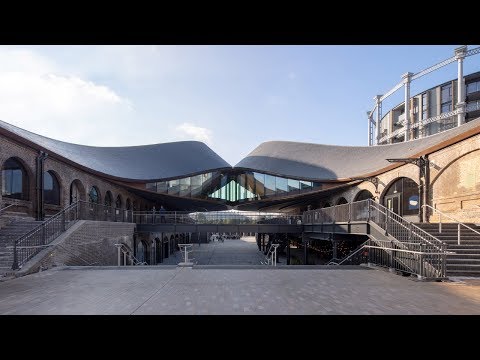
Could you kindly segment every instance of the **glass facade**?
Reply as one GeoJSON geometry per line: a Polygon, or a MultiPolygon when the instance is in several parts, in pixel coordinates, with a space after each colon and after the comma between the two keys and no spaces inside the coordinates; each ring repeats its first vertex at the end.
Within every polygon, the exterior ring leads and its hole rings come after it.
{"type": "Polygon", "coordinates": [[[321,183],[311,182],[312,181],[290,179],[268,174],[247,171],[242,173],[233,173],[223,174],[219,172],[213,172],[172,180],[150,183],[146,183],[146,189],[160,193],[177,196],[204,199],[210,198],[222,200],[228,202],[239,202],[264,199],[279,196],[307,192],[321,189],[321,183]]]}

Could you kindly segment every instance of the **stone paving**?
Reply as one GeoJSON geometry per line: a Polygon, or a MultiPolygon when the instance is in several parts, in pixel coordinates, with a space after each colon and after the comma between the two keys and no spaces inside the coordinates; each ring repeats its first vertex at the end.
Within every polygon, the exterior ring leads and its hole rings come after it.
{"type": "MultiPolygon", "coordinates": [[[[254,236],[237,239],[227,239],[223,242],[213,242],[197,244],[192,245],[192,252],[189,257],[193,256],[194,262],[199,265],[260,265],[265,256],[258,248],[254,236]]],[[[161,265],[175,265],[184,261],[180,252],[176,252],[165,259],[161,265]]]]}
{"type": "Polygon", "coordinates": [[[58,268],[0,283],[0,314],[233,314],[480,314],[480,279],[466,279],[454,282],[421,282],[380,270],[262,269],[201,269],[164,266],[160,267],[94,268],[58,268]]]}
{"type": "MultiPolygon", "coordinates": [[[[356,267],[320,268],[297,266],[275,268],[258,265],[263,257],[252,237],[241,240],[228,240],[224,242],[194,245],[194,254],[198,267],[179,267],[175,265],[124,267],[73,267],[57,268],[23,277],[0,282],[0,314],[222,314],[480,314],[480,279],[468,278],[458,278],[450,282],[419,282],[412,278],[399,276],[387,271],[356,267]]],[[[173,264],[180,262],[182,258],[178,255],[168,259],[173,264]]]]}

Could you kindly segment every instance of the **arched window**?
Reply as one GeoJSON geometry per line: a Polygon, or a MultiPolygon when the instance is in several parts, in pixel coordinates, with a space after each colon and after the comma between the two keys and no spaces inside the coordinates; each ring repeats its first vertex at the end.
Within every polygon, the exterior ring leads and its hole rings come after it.
{"type": "Polygon", "coordinates": [[[126,210],[131,210],[131,202],[130,198],[127,198],[126,203],[126,210]]]}
{"type": "Polygon", "coordinates": [[[106,206],[111,206],[112,204],[112,195],[110,191],[107,191],[105,195],[104,204],[106,206]]]}
{"type": "Polygon", "coordinates": [[[99,194],[98,190],[96,186],[92,186],[89,192],[89,199],[91,203],[99,204],[99,194]]]}
{"type": "Polygon", "coordinates": [[[119,209],[122,207],[122,202],[121,195],[118,195],[116,199],[115,206],[118,210],[119,209]]]}
{"type": "Polygon", "coordinates": [[[2,168],[2,195],[3,197],[19,199],[24,200],[28,200],[28,192],[29,188],[28,183],[28,176],[26,171],[22,164],[17,160],[13,158],[8,158],[10,159],[6,160],[2,168]]]}
{"type": "Polygon", "coordinates": [[[331,204],[327,202],[327,203],[324,204],[323,208],[331,207],[331,204]]]}
{"type": "Polygon", "coordinates": [[[53,172],[49,171],[43,173],[44,189],[44,200],[45,204],[60,205],[60,187],[57,179],[53,172]]]}
{"type": "Polygon", "coordinates": [[[384,206],[400,215],[414,215],[418,214],[420,205],[418,189],[418,184],[409,178],[403,177],[398,179],[390,185],[384,196],[384,206]]]}
{"type": "Polygon", "coordinates": [[[374,199],[374,198],[373,194],[369,191],[364,189],[365,190],[361,190],[356,196],[354,201],[360,201],[370,199],[374,199]]]}
{"type": "Polygon", "coordinates": [[[342,197],[338,199],[337,204],[337,205],[346,204],[349,202],[343,197],[342,197]]]}

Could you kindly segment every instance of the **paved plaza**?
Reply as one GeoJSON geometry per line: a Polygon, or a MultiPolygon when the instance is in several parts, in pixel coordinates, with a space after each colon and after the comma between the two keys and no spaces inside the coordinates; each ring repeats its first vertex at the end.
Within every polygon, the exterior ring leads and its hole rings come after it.
{"type": "MultiPolygon", "coordinates": [[[[387,271],[356,267],[325,267],[321,268],[296,266],[274,268],[258,265],[263,256],[251,238],[240,240],[228,240],[224,242],[195,245],[194,256],[199,265],[192,267],[179,267],[175,265],[124,267],[70,267],[56,268],[23,277],[0,282],[0,314],[133,314],[137,315],[156,314],[480,314],[480,279],[457,278],[450,282],[420,282],[413,278],[399,276],[387,271]]],[[[173,265],[182,258],[178,254],[169,258],[173,265]]]]}
{"type": "MultiPolygon", "coordinates": [[[[265,259],[265,255],[259,250],[254,236],[249,236],[238,239],[227,239],[223,242],[215,241],[207,243],[196,244],[192,244],[192,252],[189,256],[195,264],[202,265],[260,265],[261,261],[265,259]]],[[[165,259],[162,264],[167,265],[176,265],[184,260],[179,251],[165,259]]],[[[285,259],[281,259],[279,263],[285,262],[285,259]]]]}

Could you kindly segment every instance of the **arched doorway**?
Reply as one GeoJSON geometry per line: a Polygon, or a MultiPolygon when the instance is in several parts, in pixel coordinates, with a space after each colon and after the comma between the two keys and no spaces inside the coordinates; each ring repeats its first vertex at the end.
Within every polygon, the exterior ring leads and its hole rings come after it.
{"type": "Polygon", "coordinates": [[[164,237],[163,242],[164,249],[163,253],[165,258],[168,258],[169,256],[169,244],[168,237],[164,237]]]}
{"type": "Polygon", "coordinates": [[[44,200],[45,204],[60,205],[60,187],[57,176],[52,171],[44,172],[44,200]]]}
{"type": "Polygon", "coordinates": [[[139,262],[147,262],[147,247],[144,241],[142,240],[140,241],[138,241],[136,251],[136,257],[139,262]]]}
{"type": "Polygon", "coordinates": [[[409,178],[405,177],[402,177],[395,180],[387,189],[383,197],[383,205],[400,216],[417,215],[419,214],[420,203],[418,185],[416,182],[409,178]]]}
{"type": "Polygon", "coordinates": [[[119,194],[116,199],[115,206],[117,209],[121,209],[122,205],[122,199],[120,194],[119,194]]]}
{"type": "Polygon", "coordinates": [[[155,239],[155,249],[156,253],[155,256],[156,262],[157,264],[162,262],[162,251],[161,242],[159,238],[157,236],[155,239]]]}
{"type": "Polygon", "coordinates": [[[76,179],[71,183],[70,188],[70,204],[80,200],[85,201],[85,188],[81,182],[80,180],[76,179]]]}
{"type": "Polygon", "coordinates": [[[348,202],[344,197],[340,197],[337,202],[336,205],[347,204],[348,202]]]}
{"type": "Polygon", "coordinates": [[[17,199],[22,200],[29,200],[29,178],[27,172],[25,168],[20,161],[15,158],[9,158],[4,162],[2,169],[2,197],[17,199]]]}
{"type": "Polygon", "coordinates": [[[98,189],[96,186],[92,186],[89,192],[89,202],[95,204],[99,204],[100,202],[100,194],[98,189]]]}
{"type": "Polygon", "coordinates": [[[104,204],[104,205],[109,207],[112,206],[113,199],[112,194],[110,191],[107,191],[105,195],[104,204]]]}
{"type": "Polygon", "coordinates": [[[364,189],[358,193],[354,199],[354,201],[360,201],[364,200],[371,199],[373,200],[374,198],[373,194],[369,191],[364,189]]]}

